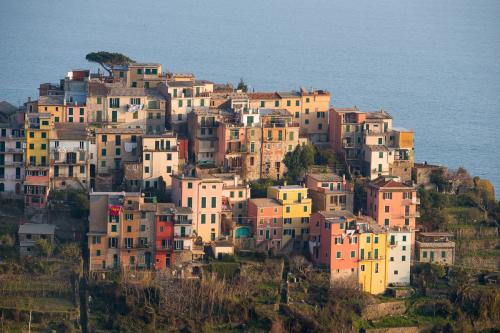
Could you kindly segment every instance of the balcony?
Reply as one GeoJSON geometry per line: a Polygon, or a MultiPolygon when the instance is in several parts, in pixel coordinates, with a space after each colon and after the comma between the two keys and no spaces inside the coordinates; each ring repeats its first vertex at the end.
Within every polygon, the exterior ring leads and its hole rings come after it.
{"type": "Polygon", "coordinates": [[[189,219],[185,220],[177,220],[175,221],[175,225],[192,225],[192,219],[189,219]]]}

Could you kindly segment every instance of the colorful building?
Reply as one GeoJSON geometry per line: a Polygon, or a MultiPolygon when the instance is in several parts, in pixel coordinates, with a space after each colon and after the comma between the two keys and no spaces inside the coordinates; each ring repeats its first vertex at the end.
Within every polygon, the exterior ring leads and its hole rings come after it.
{"type": "Polygon", "coordinates": [[[373,223],[368,223],[362,224],[358,222],[359,230],[359,274],[358,279],[362,291],[374,294],[380,294],[384,292],[387,286],[387,268],[386,264],[387,250],[387,233],[383,228],[373,223]]]}
{"type": "Polygon", "coordinates": [[[396,178],[388,177],[380,177],[369,183],[367,187],[367,205],[368,215],[372,217],[376,220],[377,224],[388,227],[408,227],[415,231],[416,219],[419,215],[417,208],[419,201],[417,197],[416,187],[402,183],[396,178]]]}
{"type": "Polygon", "coordinates": [[[273,186],[268,188],[267,193],[267,198],[276,200],[282,206],[283,218],[283,245],[292,240],[306,244],[308,239],[310,214],[312,210],[312,203],[310,198],[308,198],[308,188],[296,185],[286,185],[284,186],[273,186]]]}
{"type": "Polygon", "coordinates": [[[181,174],[173,177],[172,182],[172,200],[175,205],[179,207],[186,207],[192,209],[193,219],[193,228],[196,234],[205,243],[219,239],[221,232],[221,223],[222,201],[223,182],[219,179],[211,177],[192,177],[181,174]]]}
{"type": "Polygon", "coordinates": [[[248,215],[253,227],[254,235],[257,247],[263,247],[267,250],[273,248],[279,250],[283,243],[283,205],[275,199],[271,198],[256,198],[248,200],[248,215]]]}
{"type": "Polygon", "coordinates": [[[335,211],[342,210],[353,211],[353,203],[354,193],[351,185],[346,182],[345,177],[341,177],[333,173],[310,173],[306,175],[306,186],[308,189],[309,196],[312,201],[312,212],[325,211],[335,211]]]}
{"type": "Polygon", "coordinates": [[[52,126],[50,113],[28,113],[26,116],[25,126],[26,144],[26,157],[24,190],[25,196],[25,206],[32,208],[45,208],[49,192],[49,139],[52,126]]]}
{"type": "Polygon", "coordinates": [[[415,247],[415,256],[417,261],[423,263],[430,263],[444,265],[453,265],[455,261],[455,242],[452,241],[454,234],[443,232],[422,232],[417,235],[415,247]]]}

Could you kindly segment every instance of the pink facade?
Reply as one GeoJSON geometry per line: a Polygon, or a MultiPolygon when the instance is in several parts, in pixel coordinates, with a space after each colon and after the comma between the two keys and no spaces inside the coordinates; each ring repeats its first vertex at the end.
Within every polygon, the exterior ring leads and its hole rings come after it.
{"type": "Polygon", "coordinates": [[[379,177],[368,185],[367,192],[367,204],[368,214],[380,225],[394,227],[409,227],[414,230],[415,229],[417,213],[417,196],[415,187],[407,185],[390,178],[379,177]]]}
{"type": "Polygon", "coordinates": [[[26,176],[24,184],[25,204],[26,207],[35,208],[45,208],[47,204],[48,197],[49,191],[49,179],[48,170],[28,170],[26,176]]]}
{"type": "Polygon", "coordinates": [[[331,213],[327,212],[319,212],[311,214],[310,244],[313,261],[319,264],[327,266],[332,273],[332,277],[348,277],[349,275],[357,273],[357,267],[359,259],[359,234],[355,232],[355,219],[352,213],[344,211],[331,213]]]}
{"type": "Polygon", "coordinates": [[[66,122],[73,123],[87,123],[87,109],[86,105],[79,105],[75,104],[75,105],[68,104],[65,109],[66,111],[65,118],[66,122]]]}
{"type": "Polygon", "coordinates": [[[280,247],[282,241],[283,227],[283,215],[282,206],[273,199],[263,198],[256,199],[250,199],[248,203],[248,214],[253,226],[254,235],[257,244],[258,244],[264,241],[270,241],[272,246],[273,245],[280,247]]]}
{"type": "Polygon", "coordinates": [[[208,242],[218,239],[221,232],[222,191],[223,186],[223,182],[217,179],[192,177],[182,175],[173,177],[172,184],[172,200],[174,204],[180,207],[187,207],[192,209],[193,217],[193,228],[198,236],[202,238],[203,242],[208,242]]]}
{"type": "Polygon", "coordinates": [[[224,170],[233,171],[238,171],[242,166],[242,157],[241,155],[245,148],[246,138],[244,125],[238,125],[225,123],[221,123],[217,130],[218,145],[215,157],[215,165],[224,167],[224,170]]]}

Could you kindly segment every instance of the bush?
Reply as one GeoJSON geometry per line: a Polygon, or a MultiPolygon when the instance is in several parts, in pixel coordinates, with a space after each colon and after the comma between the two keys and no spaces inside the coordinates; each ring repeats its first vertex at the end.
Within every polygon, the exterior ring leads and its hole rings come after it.
{"type": "Polygon", "coordinates": [[[239,263],[227,262],[211,262],[208,267],[208,271],[217,274],[218,277],[222,279],[232,279],[240,275],[240,265],[239,263]]]}
{"type": "Polygon", "coordinates": [[[453,312],[453,307],[449,300],[445,299],[440,299],[435,300],[431,300],[424,301],[416,306],[416,313],[425,316],[439,316],[445,318],[449,318],[453,312]]]}
{"type": "Polygon", "coordinates": [[[13,247],[15,244],[15,240],[10,235],[6,234],[0,236],[0,247],[13,247]]]}

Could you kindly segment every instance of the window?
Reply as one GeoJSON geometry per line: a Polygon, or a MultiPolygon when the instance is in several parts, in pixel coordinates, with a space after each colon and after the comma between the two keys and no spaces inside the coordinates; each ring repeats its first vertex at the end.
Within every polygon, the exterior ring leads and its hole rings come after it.
{"type": "Polygon", "coordinates": [[[104,147],[101,151],[101,155],[104,156],[106,156],[107,152],[105,148],[104,147]]]}
{"type": "Polygon", "coordinates": [[[113,224],[112,226],[111,224],[111,231],[113,232],[117,232],[117,225],[113,224]]]}
{"type": "Polygon", "coordinates": [[[337,251],[336,253],[336,257],[337,259],[341,259],[342,258],[341,253],[341,251],[337,251]]]}
{"type": "Polygon", "coordinates": [[[394,275],[398,275],[398,270],[394,270],[394,275]]]}
{"type": "Polygon", "coordinates": [[[365,256],[365,250],[363,249],[361,249],[360,255],[360,259],[363,260],[365,256]]]}
{"type": "Polygon", "coordinates": [[[379,265],[377,262],[375,265],[375,273],[379,273],[379,265]]]}
{"type": "Polygon", "coordinates": [[[387,214],[390,210],[390,206],[385,206],[385,211],[387,214]]]}
{"type": "Polygon", "coordinates": [[[190,208],[192,208],[192,197],[188,197],[187,200],[187,206],[190,208]]]}
{"type": "Polygon", "coordinates": [[[115,153],[116,156],[120,156],[121,154],[121,149],[120,148],[116,148],[115,153]]]}
{"type": "Polygon", "coordinates": [[[351,258],[355,258],[356,254],[356,252],[355,251],[351,251],[351,255],[350,253],[351,258]]]}
{"type": "Polygon", "coordinates": [[[286,213],[290,213],[290,208],[288,205],[286,208],[286,213]]]}
{"type": "MultiPolygon", "coordinates": [[[[150,170],[148,166],[146,166],[145,169],[144,173],[145,171],[145,173],[149,173],[149,169],[150,170]]],[[[149,187],[148,185],[147,187],[149,187]]]]}
{"type": "Polygon", "coordinates": [[[385,226],[389,226],[390,222],[389,223],[389,219],[384,219],[384,224],[385,226]]]}
{"type": "Polygon", "coordinates": [[[427,258],[427,251],[422,251],[422,256],[423,258],[427,258]]]}
{"type": "Polygon", "coordinates": [[[216,197],[212,197],[211,200],[211,204],[212,208],[216,208],[216,204],[217,206],[216,201],[217,203],[216,197]]]}
{"type": "Polygon", "coordinates": [[[100,249],[96,250],[96,256],[100,256],[101,255],[101,251],[99,250],[100,249]]]}
{"type": "Polygon", "coordinates": [[[371,240],[370,236],[367,236],[366,239],[366,243],[370,243],[371,241],[371,240]]]}
{"type": "Polygon", "coordinates": [[[178,102],[178,107],[182,107],[183,106],[183,102],[184,101],[180,100],[178,102]]]}
{"type": "Polygon", "coordinates": [[[376,236],[374,238],[374,243],[377,244],[378,244],[379,238],[380,237],[376,236]]]}
{"type": "Polygon", "coordinates": [[[361,267],[361,271],[363,271],[364,273],[365,269],[365,265],[361,265],[360,269],[361,267]]]}
{"type": "Polygon", "coordinates": [[[92,239],[92,244],[101,244],[101,236],[93,236],[92,239]]]}
{"type": "Polygon", "coordinates": [[[102,104],[102,98],[101,97],[97,97],[97,99],[96,103],[98,104],[102,104]]]}
{"type": "Polygon", "coordinates": [[[406,261],[406,256],[402,256],[401,259],[403,262],[406,261]]]}
{"type": "Polygon", "coordinates": [[[134,216],[133,218],[133,214],[128,213],[126,214],[125,215],[125,219],[128,220],[133,220],[134,216]]]}
{"type": "Polygon", "coordinates": [[[407,238],[406,235],[403,235],[402,237],[402,241],[405,242],[406,242],[407,238]]]}
{"type": "Polygon", "coordinates": [[[107,142],[107,135],[102,135],[101,140],[104,144],[105,143],[107,142]]]}
{"type": "Polygon", "coordinates": [[[378,157],[380,158],[383,158],[383,154],[385,154],[383,152],[379,152],[378,156],[379,155],[378,157]]]}
{"type": "Polygon", "coordinates": [[[446,251],[441,251],[441,258],[446,258],[446,251]]]}
{"type": "Polygon", "coordinates": [[[201,214],[201,224],[206,224],[206,215],[205,214],[201,214]]]}
{"type": "Polygon", "coordinates": [[[383,199],[385,200],[392,199],[392,193],[390,192],[384,192],[383,195],[383,199]]]}
{"type": "Polygon", "coordinates": [[[42,150],[46,150],[46,144],[41,144],[41,148],[42,150]]]}
{"type": "Polygon", "coordinates": [[[394,261],[394,257],[390,257],[390,261],[393,262],[394,261]]]}
{"type": "Polygon", "coordinates": [[[187,188],[190,189],[194,188],[193,187],[193,186],[192,182],[188,182],[187,184],[187,188]]]}
{"type": "Polygon", "coordinates": [[[211,224],[215,224],[216,222],[216,214],[211,214],[211,224]]]}
{"type": "Polygon", "coordinates": [[[146,153],[148,154],[145,154],[145,160],[150,160],[150,154],[146,153]]]}
{"type": "Polygon", "coordinates": [[[265,101],[260,101],[260,107],[263,108],[265,107],[265,101]]]}
{"type": "Polygon", "coordinates": [[[206,208],[206,197],[202,197],[201,200],[201,208],[206,208]]]}
{"type": "Polygon", "coordinates": [[[118,98],[110,98],[109,103],[109,107],[114,108],[119,108],[120,106],[120,99],[118,98]]]}
{"type": "Polygon", "coordinates": [[[304,212],[307,212],[308,211],[308,207],[306,206],[304,206],[303,209],[304,212]]]}
{"type": "Polygon", "coordinates": [[[309,108],[306,108],[305,110],[305,114],[309,114],[310,113],[309,108]]]}
{"type": "Polygon", "coordinates": [[[132,227],[131,226],[127,226],[127,232],[132,232],[132,227]]]}

